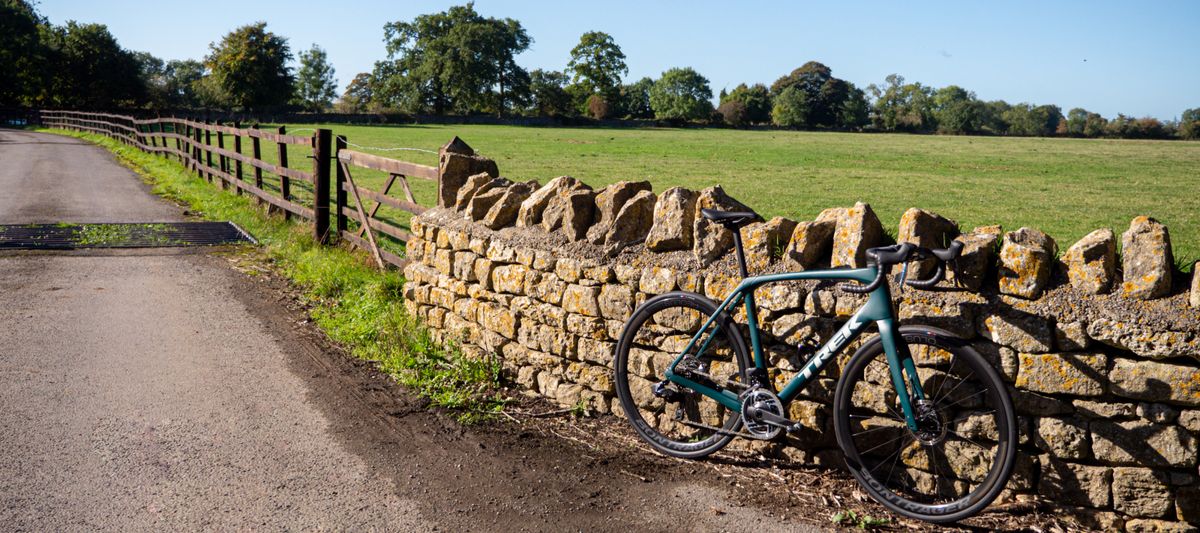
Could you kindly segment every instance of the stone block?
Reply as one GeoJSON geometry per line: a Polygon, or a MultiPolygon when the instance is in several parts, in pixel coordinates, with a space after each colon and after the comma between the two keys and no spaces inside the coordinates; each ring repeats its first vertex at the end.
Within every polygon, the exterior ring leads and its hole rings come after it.
{"type": "Polygon", "coordinates": [[[1001,237],[1001,228],[997,226],[976,227],[972,232],[960,235],[954,239],[963,242],[964,247],[953,268],[947,269],[946,276],[948,280],[970,291],[979,291],[995,263],[997,245],[1001,237]]]}
{"type": "Polygon", "coordinates": [[[1114,232],[1109,227],[1093,231],[1071,246],[1062,257],[1067,269],[1068,277],[1072,286],[1087,294],[1101,294],[1109,292],[1116,273],[1116,240],[1114,232]]]}
{"type": "Polygon", "coordinates": [[[733,292],[740,283],[740,279],[734,276],[717,272],[711,272],[705,277],[704,288],[704,294],[709,298],[719,302],[723,301],[727,296],[733,292]]]}
{"type": "Polygon", "coordinates": [[[1057,246],[1053,239],[1037,229],[1023,227],[1016,231],[1005,234],[1000,251],[999,287],[1001,293],[1029,299],[1037,299],[1049,281],[1057,251],[1057,246]]]}
{"type": "Polygon", "coordinates": [[[623,285],[607,284],[601,287],[599,298],[599,307],[602,316],[609,319],[624,320],[629,318],[633,310],[633,291],[628,287],[623,285]]]}
{"type": "Polygon", "coordinates": [[[744,245],[748,267],[752,272],[763,269],[782,257],[796,226],[796,222],[783,217],[775,217],[768,221],[756,223],[747,226],[743,229],[744,245]]]}
{"type": "Polygon", "coordinates": [[[1015,383],[1017,387],[1036,392],[1055,394],[1069,394],[1079,396],[1100,396],[1104,394],[1108,357],[1102,353],[1057,353],[1037,354],[1019,353],[1020,369],[1015,383]]]}
{"type": "Polygon", "coordinates": [[[1111,505],[1111,496],[1110,489],[1113,477],[1112,469],[1104,466],[1090,466],[1066,462],[1047,455],[1043,455],[1038,459],[1042,469],[1038,484],[1038,491],[1040,495],[1057,503],[1064,503],[1092,508],[1103,508],[1111,505]]]}
{"type": "Polygon", "coordinates": [[[1010,347],[1020,352],[1029,353],[1046,353],[1053,350],[1053,336],[1050,325],[1047,320],[1035,315],[987,315],[980,322],[979,334],[998,344],[1010,347]]]}
{"type": "Polygon", "coordinates": [[[673,187],[663,192],[657,199],[653,213],[654,222],[646,239],[646,245],[649,250],[657,252],[692,249],[693,245],[693,223],[696,218],[698,193],[681,187],[673,187]]]}
{"type": "Polygon", "coordinates": [[[1112,393],[1129,398],[1152,401],[1165,401],[1188,406],[1200,406],[1200,368],[1154,361],[1143,361],[1116,357],[1109,377],[1112,393]]]}
{"type": "Polygon", "coordinates": [[[907,323],[919,324],[942,328],[965,338],[972,338],[975,334],[975,308],[966,303],[946,303],[916,299],[905,299],[900,303],[898,316],[902,323],[907,323]]]}
{"type": "Polygon", "coordinates": [[[734,245],[734,239],[733,232],[720,225],[706,219],[700,215],[701,209],[712,209],[722,211],[729,211],[748,212],[752,210],[747,206],[729,196],[721,186],[717,185],[703,190],[699,193],[696,203],[696,216],[693,222],[693,252],[695,256],[703,265],[707,265],[731,251],[734,245]]]}
{"type": "Polygon", "coordinates": [[[1131,519],[1124,522],[1124,530],[1129,533],[1194,533],[1198,530],[1196,527],[1182,523],[1156,519],[1131,519]]]}
{"type": "Polygon", "coordinates": [[[831,266],[835,268],[846,266],[854,268],[866,267],[866,249],[883,244],[885,236],[881,223],[876,215],[868,204],[858,201],[853,207],[847,209],[838,216],[833,236],[831,266]]]}
{"type": "MultiPolygon", "coordinates": [[[[606,235],[613,226],[619,213],[625,205],[629,201],[641,192],[648,192],[652,190],[650,182],[646,181],[635,182],[629,181],[619,181],[603,188],[595,195],[595,224],[587,231],[587,239],[594,244],[604,244],[606,235]]],[[[653,209],[653,199],[650,203],[651,214],[653,209]]],[[[651,220],[651,215],[647,215],[647,222],[651,220]]],[[[650,225],[646,224],[647,231],[650,225]]]]}
{"type": "Polygon", "coordinates": [[[501,335],[508,339],[515,339],[517,335],[518,317],[510,310],[500,305],[485,303],[480,303],[478,309],[478,323],[485,328],[501,335]]]}
{"type": "Polygon", "coordinates": [[[563,309],[569,313],[575,313],[590,317],[600,317],[600,309],[598,299],[600,292],[599,287],[568,284],[563,294],[562,303],[563,309]]]}
{"type": "Polygon", "coordinates": [[[676,286],[676,272],[667,268],[652,266],[643,270],[640,279],[639,286],[639,290],[648,294],[653,295],[661,294],[675,290],[676,286]]]}
{"type": "Polygon", "coordinates": [[[834,230],[837,224],[836,217],[824,220],[798,222],[792,233],[787,250],[789,265],[797,270],[802,270],[815,267],[823,263],[830,255],[834,230]]]}
{"type": "Polygon", "coordinates": [[[778,312],[802,309],[806,294],[806,290],[800,284],[782,283],[774,283],[758,289],[755,294],[756,304],[763,309],[773,312],[778,312]]]}
{"type": "Polygon", "coordinates": [[[1153,467],[1191,467],[1196,466],[1197,438],[1177,426],[1155,424],[1139,419],[1130,421],[1093,420],[1089,427],[1092,433],[1092,445],[1093,453],[1097,460],[1109,464],[1134,465],[1153,467]]]}
{"type": "Polygon", "coordinates": [[[583,265],[577,260],[563,257],[556,260],[554,273],[564,281],[573,283],[579,281],[583,276],[583,265]]]}
{"type": "Polygon", "coordinates": [[[1118,467],[1113,469],[1113,480],[1112,489],[1114,510],[1136,517],[1163,518],[1173,511],[1173,499],[1168,485],[1166,473],[1144,468],[1118,467]]]}
{"type": "MultiPolygon", "coordinates": [[[[899,224],[897,238],[897,243],[909,243],[928,248],[945,248],[951,240],[959,234],[958,224],[952,220],[922,209],[910,208],[902,216],[899,224]]],[[[909,279],[926,279],[934,272],[937,262],[934,258],[909,264],[909,279]]]]}
{"type": "MultiPolygon", "coordinates": [[[[491,206],[481,220],[486,227],[495,230],[510,226],[515,223],[521,205],[532,193],[539,186],[535,180],[523,183],[516,183],[506,188],[503,195],[491,206]]],[[[472,202],[472,209],[476,208],[472,202]]]]}
{"type": "Polygon", "coordinates": [[[465,211],[471,200],[477,195],[502,185],[506,180],[492,176],[486,173],[479,173],[469,177],[458,191],[453,208],[457,211],[465,211]]]}
{"type": "Polygon", "coordinates": [[[1121,286],[1123,295],[1132,298],[1147,300],[1165,296],[1170,292],[1174,265],[1169,233],[1166,226],[1149,217],[1139,216],[1132,220],[1129,228],[1122,236],[1123,280],[1121,286]]]}
{"type": "Polygon", "coordinates": [[[1192,308],[1200,308],[1200,261],[1197,261],[1193,266],[1193,270],[1189,299],[1189,303],[1192,308]]]}
{"type": "Polygon", "coordinates": [[[454,153],[444,147],[439,156],[438,207],[449,208],[455,207],[459,192],[470,176],[485,173],[492,177],[498,177],[499,173],[495,162],[489,159],[469,153],[454,153]]]}
{"type": "Polygon", "coordinates": [[[1054,331],[1055,335],[1055,345],[1058,350],[1063,351],[1077,351],[1086,349],[1090,344],[1090,340],[1087,335],[1086,326],[1082,321],[1074,321],[1072,322],[1056,322],[1054,331]]]}
{"type": "Polygon", "coordinates": [[[522,265],[513,264],[496,267],[492,270],[491,277],[491,284],[492,290],[499,293],[518,294],[522,294],[526,282],[526,278],[530,271],[528,268],[522,265]]]}
{"type": "Polygon", "coordinates": [[[625,203],[603,235],[603,243],[607,246],[619,246],[644,241],[654,221],[653,216],[653,210],[655,203],[655,195],[650,191],[646,190],[639,193],[625,203]]]}
{"type": "Polygon", "coordinates": [[[1060,418],[1044,417],[1037,420],[1034,444],[1040,449],[1059,459],[1086,459],[1090,457],[1090,447],[1088,425],[1085,420],[1073,418],[1060,418]]]}
{"type": "Polygon", "coordinates": [[[561,176],[553,179],[545,185],[535,191],[526,199],[522,202],[519,208],[516,223],[517,227],[533,227],[541,225],[544,214],[551,201],[564,191],[586,187],[581,181],[569,176],[561,176]]]}
{"type": "Polygon", "coordinates": [[[1077,399],[1072,402],[1079,415],[1085,417],[1093,419],[1129,419],[1136,416],[1136,406],[1132,403],[1114,403],[1101,401],[1077,399]]]}
{"type": "Polygon", "coordinates": [[[1101,318],[1090,322],[1087,328],[1089,337],[1109,345],[1131,351],[1140,356],[1156,359],[1187,356],[1196,357],[1200,352],[1200,335],[1187,331],[1172,331],[1144,324],[1101,318]]]}

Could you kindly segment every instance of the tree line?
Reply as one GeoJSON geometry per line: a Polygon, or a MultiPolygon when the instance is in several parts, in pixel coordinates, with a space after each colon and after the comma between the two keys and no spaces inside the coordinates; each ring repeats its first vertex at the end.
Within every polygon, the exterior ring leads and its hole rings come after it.
{"type": "Polygon", "coordinates": [[[124,49],[104,25],[69,21],[63,25],[51,25],[28,0],[0,0],[0,106],[54,107],[84,109],[127,108],[172,109],[230,109],[257,110],[293,107],[317,111],[329,108],[336,95],[334,72],[323,49],[316,45],[299,53],[299,68],[294,71],[290,66],[293,57],[287,39],[266,30],[265,22],[239,27],[209,47],[209,53],[201,60],[163,60],[148,53],[124,49]]]}
{"type": "Polygon", "coordinates": [[[163,61],[148,53],[123,50],[104,25],[71,23],[51,26],[27,0],[0,0],[0,106],[11,105],[87,108],[122,107],[245,110],[296,108],[314,111],[427,114],[651,119],[676,124],[693,123],[733,127],[766,126],[818,130],[1165,139],[1200,139],[1200,108],[1185,110],[1177,122],[1120,115],[1111,119],[1078,107],[1064,114],[1059,106],[979,100],[973,92],[955,85],[939,88],[908,81],[896,73],[864,88],[834,76],[829,66],[811,60],[767,85],[755,82],[720,91],[715,108],[710,81],[691,67],[669,68],[656,79],[627,80],[626,56],[610,34],[587,31],[569,52],[564,69],[525,69],[514,59],[534,42],[518,20],[481,16],[471,3],[384,25],[385,58],[375,63],[371,71],[357,74],[338,98],[333,70],[324,51],[316,45],[298,54],[299,68],[290,67],[293,58],[287,39],[268,31],[264,22],[238,28],[211,45],[204,59],[163,61]]]}

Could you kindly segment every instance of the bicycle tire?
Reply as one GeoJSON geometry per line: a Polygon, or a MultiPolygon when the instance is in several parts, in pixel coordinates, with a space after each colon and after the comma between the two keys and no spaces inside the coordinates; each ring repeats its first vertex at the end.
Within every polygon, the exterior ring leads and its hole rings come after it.
{"type": "Polygon", "coordinates": [[[850,360],[836,388],[834,400],[835,435],[844,453],[848,469],[869,494],[887,508],[903,516],[936,523],[950,523],[972,516],[990,504],[1005,487],[1013,469],[1018,439],[1015,416],[1007,387],[993,367],[972,346],[947,331],[925,326],[903,326],[898,333],[909,346],[927,399],[920,407],[926,413],[920,431],[912,432],[904,423],[894,389],[891,385],[882,343],[877,335],[861,347],[850,360]],[[937,455],[937,445],[962,455],[957,458],[937,455]],[[888,444],[895,446],[895,451],[888,454],[888,444]],[[965,494],[950,493],[962,487],[965,494]],[[977,409],[976,402],[984,403],[983,409],[977,409]]]}
{"type": "MultiPolygon", "coordinates": [[[[675,457],[693,459],[704,457],[718,451],[729,443],[742,425],[740,413],[726,409],[715,400],[689,390],[678,391],[682,396],[670,419],[664,419],[669,401],[654,397],[649,389],[655,381],[665,379],[663,372],[667,364],[683,351],[671,352],[651,341],[659,334],[653,328],[671,329],[658,323],[660,313],[683,310],[676,315],[664,315],[673,327],[688,319],[698,332],[704,321],[717,312],[718,304],[702,295],[686,292],[670,292],[651,298],[636,309],[626,324],[618,343],[614,360],[615,387],[622,409],[638,435],[658,452],[675,457]],[[703,424],[713,427],[720,427],[720,431],[709,431],[687,425],[687,423],[703,424]],[[632,369],[636,357],[639,371],[632,369]],[[642,334],[649,323],[651,330],[642,334]],[[680,416],[688,418],[686,424],[680,416]]],[[[730,360],[710,359],[710,369],[716,374],[718,366],[712,363],[719,361],[724,372],[736,371],[724,380],[746,383],[749,371],[749,352],[737,326],[727,314],[723,313],[716,318],[713,334],[719,348],[713,350],[714,355],[724,349],[730,360]],[[726,339],[722,342],[716,335],[722,335],[726,339]]],[[[674,339],[689,338],[695,332],[685,332],[669,337],[674,339]]],[[[699,354],[702,361],[707,354],[699,354]]]]}

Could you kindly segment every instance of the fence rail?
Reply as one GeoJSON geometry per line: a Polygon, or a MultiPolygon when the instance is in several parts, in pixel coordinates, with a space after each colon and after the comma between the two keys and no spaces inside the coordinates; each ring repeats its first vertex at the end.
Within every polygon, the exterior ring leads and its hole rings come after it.
{"type": "Polygon", "coordinates": [[[176,160],[198,176],[217,183],[224,189],[232,187],[237,194],[250,194],[260,202],[282,211],[286,218],[297,216],[313,223],[314,237],[324,244],[339,239],[370,252],[382,269],[390,264],[402,268],[408,260],[380,245],[376,232],[404,244],[412,237],[408,231],[394,222],[379,216],[381,206],[415,215],[427,210],[414,197],[408,178],[438,181],[438,168],[347,149],[346,137],[340,135],[332,147],[330,129],[316,129],[312,136],[288,135],[284,126],[275,131],[210,123],[181,118],[140,119],[120,114],[53,110],[42,110],[40,120],[47,127],[90,132],[106,136],[144,151],[176,160]],[[385,173],[387,177],[381,190],[374,190],[355,183],[352,168],[385,173]],[[311,148],[312,170],[304,170],[288,164],[291,148],[311,148]],[[403,198],[388,196],[395,184],[401,185],[403,198]],[[336,164],[336,180],[331,184],[330,164],[336,164]],[[330,227],[331,210],[336,223],[330,227]],[[331,198],[330,185],[336,186],[331,198]]]}

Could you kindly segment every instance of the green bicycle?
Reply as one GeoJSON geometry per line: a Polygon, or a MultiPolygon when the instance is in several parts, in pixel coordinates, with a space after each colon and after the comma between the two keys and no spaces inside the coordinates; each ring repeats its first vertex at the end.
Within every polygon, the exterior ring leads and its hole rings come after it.
{"type": "Polygon", "coordinates": [[[896,324],[886,272],[903,263],[902,284],[929,289],[944,277],[945,263],[956,259],[963,247],[959,241],[946,249],[927,249],[907,243],[867,250],[866,268],[803,271],[750,277],[748,273],[739,229],[756,218],[754,214],[703,209],[701,215],[733,231],[742,281],[720,304],[700,294],[674,291],[651,298],[637,308],[625,325],[615,355],[616,390],[623,410],[639,436],[661,453],[682,458],[700,458],[716,452],[736,437],[771,440],[804,427],[788,417],[789,405],[847,344],[874,322],[879,334],[864,342],[840,371],[832,400],[833,429],[850,471],[871,496],[894,512],[913,518],[940,523],[957,521],[977,513],[991,503],[1005,487],[1014,465],[1017,442],[1015,415],[1005,384],[992,366],[964,340],[936,327],[896,324]],[[754,290],[769,283],[806,279],[855,281],[838,285],[842,291],[869,295],[864,305],[803,364],[795,377],[778,392],[770,378],[757,323],[754,290]],[[908,261],[937,260],[934,276],[925,280],[906,280],[908,261]],[[746,325],[739,325],[732,317],[738,302],[744,303],[746,325]]]}

